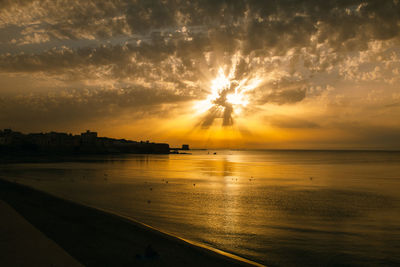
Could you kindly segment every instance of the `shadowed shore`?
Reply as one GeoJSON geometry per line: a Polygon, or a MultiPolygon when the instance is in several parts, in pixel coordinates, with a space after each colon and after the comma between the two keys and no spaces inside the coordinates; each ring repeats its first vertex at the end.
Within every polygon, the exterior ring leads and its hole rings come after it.
{"type": "Polygon", "coordinates": [[[252,266],[251,262],[246,262],[223,255],[205,248],[199,247],[126,218],[74,203],[28,187],[6,181],[0,179],[0,198],[12,207],[30,223],[65,250],[66,252],[85,266],[252,266]]]}

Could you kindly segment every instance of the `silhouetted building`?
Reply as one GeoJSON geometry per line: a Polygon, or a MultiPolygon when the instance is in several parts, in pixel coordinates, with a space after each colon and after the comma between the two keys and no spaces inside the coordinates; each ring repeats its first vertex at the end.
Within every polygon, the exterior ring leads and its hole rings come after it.
{"type": "Polygon", "coordinates": [[[92,132],[89,130],[79,135],[75,135],[64,133],[51,132],[49,133],[31,133],[26,135],[18,132],[15,132],[10,129],[6,129],[0,132],[0,151],[20,153],[39,153],[43,154],[50,153],[76,153],[80,154],[123,153],[150,153],[169,154],[169,144],[152,143],[148,141],[144,142],[139,142],[122,139],[115,139],[97,136],[97,132],[92,132]]]}
{"type": "Polygon", "coordinates": [[[183,144],[182,146],[182,150],[189,150],[189,145],[187,144],[183,144]]]}
{"type": "Polygon", "coordinates": [[[97,136],[97,132],[92,132],[89,130],[88,129],[85,133],[81,133],[81,142],[84,144],[94,144],[96,142],[97,136]]]}
{"type": "Polygon", "coordinates": [[[23,134],[19,132],[15,132],[10,129],[4,129],[4,130],[0,132],[0,144],[5,145],[14,145],[18,144],[21,145],[23,141],[23,134]]]}

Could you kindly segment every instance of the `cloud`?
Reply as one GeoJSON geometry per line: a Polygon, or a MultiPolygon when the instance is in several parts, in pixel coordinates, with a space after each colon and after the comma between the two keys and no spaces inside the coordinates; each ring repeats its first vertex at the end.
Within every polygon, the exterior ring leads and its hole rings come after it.
{"type": "Polygon", "coordinates": [[[244,41],[245,50],[249,52],[261,49],[278,48],[282,52],[292,47],[305,47],[311,45],[313,41],[311,37],[315,35],[317,43],[329,42],[334,49],[365,48],[365,43],[369,40],[387,40],[397,36],[399,31],[398,20],[398,14],[399,4],[395,1],[354,0],[343,2],[330,2],[315,0],[309,1],[297,1],[285,0],[272,2],[266,1],[212,1],[151,1],[147,0],[133,1],[125,0],[83,1],[52,1],[48,0],[32,1],[2,1],[0,9],[0,16],[3,26],[11,25],[24,26],[36,24],[40,24],[57,39],[69,38],[106,38],[119,35],[129,35],[133,34],[146,35],[155,30],[165,31],[174,30],[183,26],[190,27],[201,26],[208,30],[210,35],[224,44],[228,44],[231,40],[239,40],[244,41]],[[213,33],[223,34],[222,37],[213,33]]]}
{"type": "MultiPolygon", "coordinates": [[[[0,4],[0,51],[6,51],[0,55],[0,74],[21,77],[33,74],[46,80],[56,81],[54,87],[57,97],[49,99],[35,93],[28,86],[22,100],[15,99],[10,102],[17,107],[32,100],[28,107],[33,111],[37,107],[47,106],[47,113],[65,114],[68,107],[90,117],[95,117],[91,111],[110,110],[104,107],[116,106],[118,110],[130,110],[131,105],[138,108],[146,105],[161,108],[165,104],[205,99],[210,92],[210,81],[215,78],[220,67],[235,68],[234,79],[239,80],[255,76],[262,78],[262,84],[247,94],[251,101],[244,114],[266,104],[294,105],[323,94],[332,84],[349,83],[357,84],[374,82],[384,87],[399,84],[398,71],[400,67],[399,33],[400,7],[398,1],[358,0],[338,1],[304,0],[258,1],[254,0],[222,1],[201,0],[197,1],[106,0],[102,1],[2,0],[0,4]],[[88,97],[90,109],[77,105],[89,87],[92,93],[88,97]],[[75,88],[74,97],[68,99],[60,95],[65,88],[75,88]]],[[[204,116],[201,125],[208,128],[217,118],[225,126],[232,125],[236,120],[232,106],[225,102],[218,108],[210,109],[204,116]]],[[[20,118],[18,109],[4,104],[0,109],[12,118],[20,118]]],[[[297,123],[282,120],[280,126],[289,128],[297,123]]],[[[336,92],[331,92],[328,97],[337,98],[336,92]]]]}
{"type": "Polygon", "coordinates": [[[270,117],[270,116],[265,117],[265,120],[271,124],[271,125],[279,128],[290,129],[313,129],[320,128],[320,125],[314,122],[306,120],[299,118],[285,116],[281,116],[277,115],[279,116],[274,116],[270,117]]]}
{"type": "Polygon", "coordinates": [[[127,117],[135,119],[150,116],[166,117],[174,108],[174,105],[190,100],[192,96],[173,94],[175,93],[159,89],[138,87],[115,90],[64,90],[57,93],[22,95],[4,97],[0,98],[0,108],[2,111],[0,117],[0,125],[12,125],[20,127],[34,128],[39,121],[46,125],[53,125],[62,124],[71,126],[75,123],[83,123],[95,120],[116,119],[120,117],[127,117]]]}
{"type": "Polygon", "coordinates": [[[268,103],[276,104],[280,105],[287,104],[294,104],[301,101],[306,98],[307,92],[308,87],[310,86],[308,80],[302,80],[290,79],[286,76],[263,85],[257,88],[252,94],[252,102],[261,105],[268,103]]]}
{"type": "Polygon", "coordinates": [[[283,90],[275,91],[271,93],[264,96],[263,98],[259,99],[259,103],[274,103],[282,105],[283,104],[291,104],[302,101],[306,96],[306,91],[303,89],[294,89],[290,90],[283,90]]]}

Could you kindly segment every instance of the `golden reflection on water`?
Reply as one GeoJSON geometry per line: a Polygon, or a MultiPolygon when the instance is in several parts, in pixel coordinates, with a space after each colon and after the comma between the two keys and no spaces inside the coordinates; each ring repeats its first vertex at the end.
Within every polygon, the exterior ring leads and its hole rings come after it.
{"type": "Polygon", "coordinates": [[[379,262],[380,257],[396,257],[395,248],[400,246],[400,240],[392,237],[399,234],[400,214],[398,189],[400,191],[400,154],[369,153],[300,152],[218,151],[215,156],[212,151],[193,151],[193,155],[131,155],[114,157],[106,159],[97,158],[76,162],[8,165],[1,167],[0,176],[33,186],[72,199],[125,214],[145,223],[189,239],[201,242],[263,262],[287,265],[307,257],[324,265],[326,257],[340,256],[341,251],[359,260],[359,255],[373,262],[379,262]],[[291,250],[290,256],[284,253],[291,250]],[[378,246],[375,240],[380,240],[378,246]]]}

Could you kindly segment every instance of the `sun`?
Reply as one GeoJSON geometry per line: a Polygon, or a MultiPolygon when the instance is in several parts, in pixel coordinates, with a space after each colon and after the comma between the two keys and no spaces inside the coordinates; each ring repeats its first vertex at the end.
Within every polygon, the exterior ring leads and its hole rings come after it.
{"type": "Polygon", "coordinates": [[[198,114],[207,113],[204,120],[203,126],[209,126],[213,123],[214,119],[223,118],[223,126],[233,125],[233,117],[241,114],[242,110],[248,106],[250,102],[249,93],[257,87],[258,87],[262,80],[258,77],[250,79],[248,78],[237,79],[235,76],[235,68],[230,69],[227,76],[224,71],[224,68],[220,67],[218,71],[218,75],[210,82],[210,92],[206,99],[202,101],[198,101],[195,105],[195,108],[198,114]]]}

